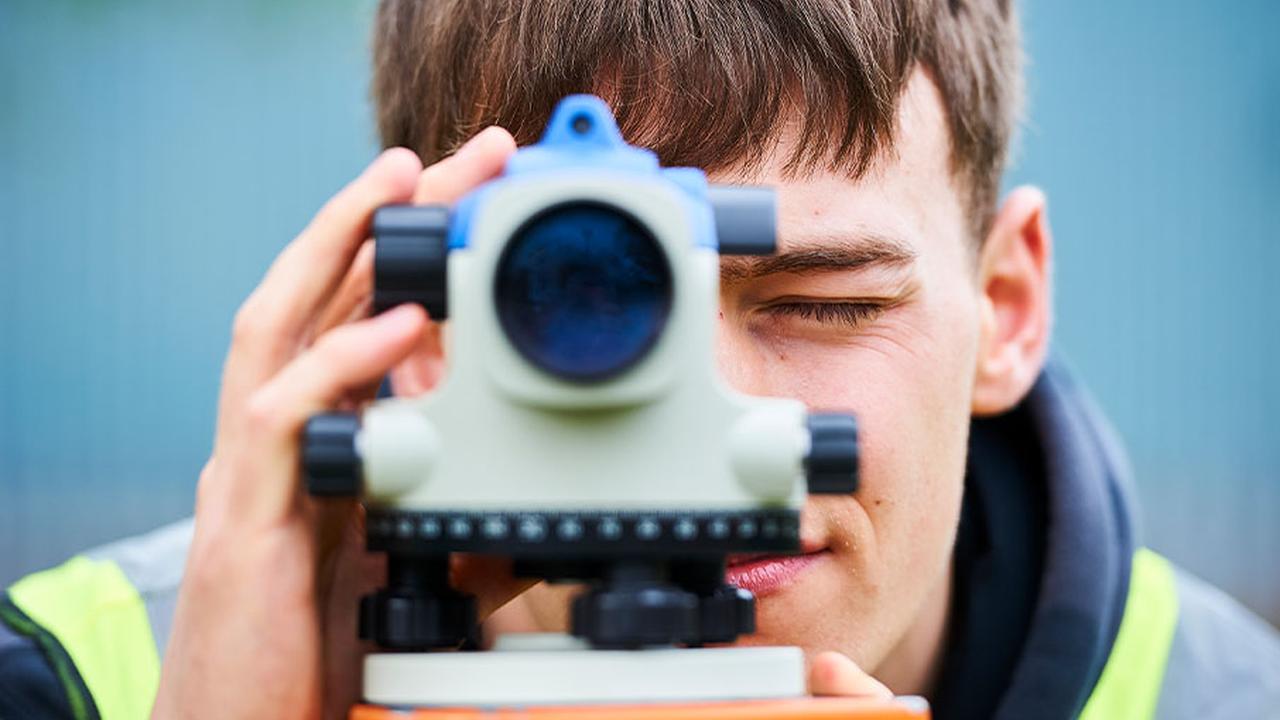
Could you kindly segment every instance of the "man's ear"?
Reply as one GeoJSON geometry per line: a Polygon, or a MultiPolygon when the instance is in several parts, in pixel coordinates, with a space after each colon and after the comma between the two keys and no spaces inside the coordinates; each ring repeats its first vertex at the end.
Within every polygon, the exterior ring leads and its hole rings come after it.
{"type": "Polygon", "coordinates": [[[392,389],[396,397],[411,397],[423,394],[436,386],[445,373],[444,346],[444,324],[433,322],[429,326],[417,348],[405,359],[393,368],[390,375],[392,389]]]}
{"type": "Polygon", "coordinates": [[[1009,410],[1029,392],[1045,362],[1050,334],[1052,310],[1051,277],[1052,242],[1044,193],[1035,187],[1020,187],[1009,193],[999,211],[979,256],[978,283],[982,313],[982,331],[975,376],[972,409],[974,415],[993,415],[1009,410]]]}

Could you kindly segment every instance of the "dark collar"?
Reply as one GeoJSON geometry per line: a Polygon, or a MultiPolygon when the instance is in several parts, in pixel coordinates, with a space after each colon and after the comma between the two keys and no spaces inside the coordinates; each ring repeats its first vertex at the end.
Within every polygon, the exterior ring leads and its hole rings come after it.
{"type": "Polygon", "coordinates": [[[1004,416],[973,421],[965,498],[955,554],[955,581],[950,632],[934,703],[936,718],[989,718],[1074,717],[1081,710],[1101,671],[1118,628],[1127,591],[1129,564],[1135,546],[1133,522],[1127,495],[1126,466],[1105,420],[1060,364],[1050,363],[1024,402],[1004,416]]]}
{"type": "Polygon", "coordinates": [[[1031,625],[1044,558],[1046,514],[1046,489],[1039,470],[1044,464],[1025,406],[1000,417],[973,421],[971,428],[965,490],[954,555],[953,593],[947,647],[933,700],[933,716],[939,720],[993,717],[1009,685],[1031,625]]]}

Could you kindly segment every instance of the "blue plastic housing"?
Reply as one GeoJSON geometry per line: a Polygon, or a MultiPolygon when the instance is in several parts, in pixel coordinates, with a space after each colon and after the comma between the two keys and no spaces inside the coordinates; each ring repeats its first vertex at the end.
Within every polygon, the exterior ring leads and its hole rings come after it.
{"type": "Polygon", "coordinates": [[[614,178],[621,173],[672,186],[685,201],[688,219],[696,246],[718,248],[712,210],[708,200],[708,185],[705,174],[697,168],[663,168],[652,151],[627,144],[623,139],[610,109],[600,98],[590,95],[573,95],[565,98],[558,104],[541,139],[536,144],[520,149],[509,159],[502,176],[479,187],[460,199],[454,207],[450,223],[449,250],[467,247],[471,218],[484,211],[485,201],[495,189],[511,182],[524,182],[539,175],[571,172],[589,174],[600,172],[614,178]]]}

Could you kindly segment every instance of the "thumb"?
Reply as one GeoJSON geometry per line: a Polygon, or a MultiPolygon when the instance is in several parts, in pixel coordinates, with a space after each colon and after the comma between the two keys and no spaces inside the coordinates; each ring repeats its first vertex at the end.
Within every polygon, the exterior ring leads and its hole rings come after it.
{"type": "Polygon", "coordinates": [[[812,695],[821,696],[863,697],[881,699],[891,699],[894,695],[887,687],[866,673],[850,659],[841,653],[828,651],[819,654],[812,660],[809,670],[809,690],[812,695]]]}

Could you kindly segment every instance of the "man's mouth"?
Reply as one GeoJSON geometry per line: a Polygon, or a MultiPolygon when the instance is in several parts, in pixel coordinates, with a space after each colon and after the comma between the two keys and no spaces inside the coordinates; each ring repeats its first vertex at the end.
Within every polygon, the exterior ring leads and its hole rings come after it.
{"type": "Polygon", "coordinates": [[[827,555],[826,549],[818,549],[795,555],[772,555],[762,554],[732,555],[727,558],[726,582],[731,585],[748,590],[759,598],[779,591],[794,582],[804,571],[827,555]]]}

